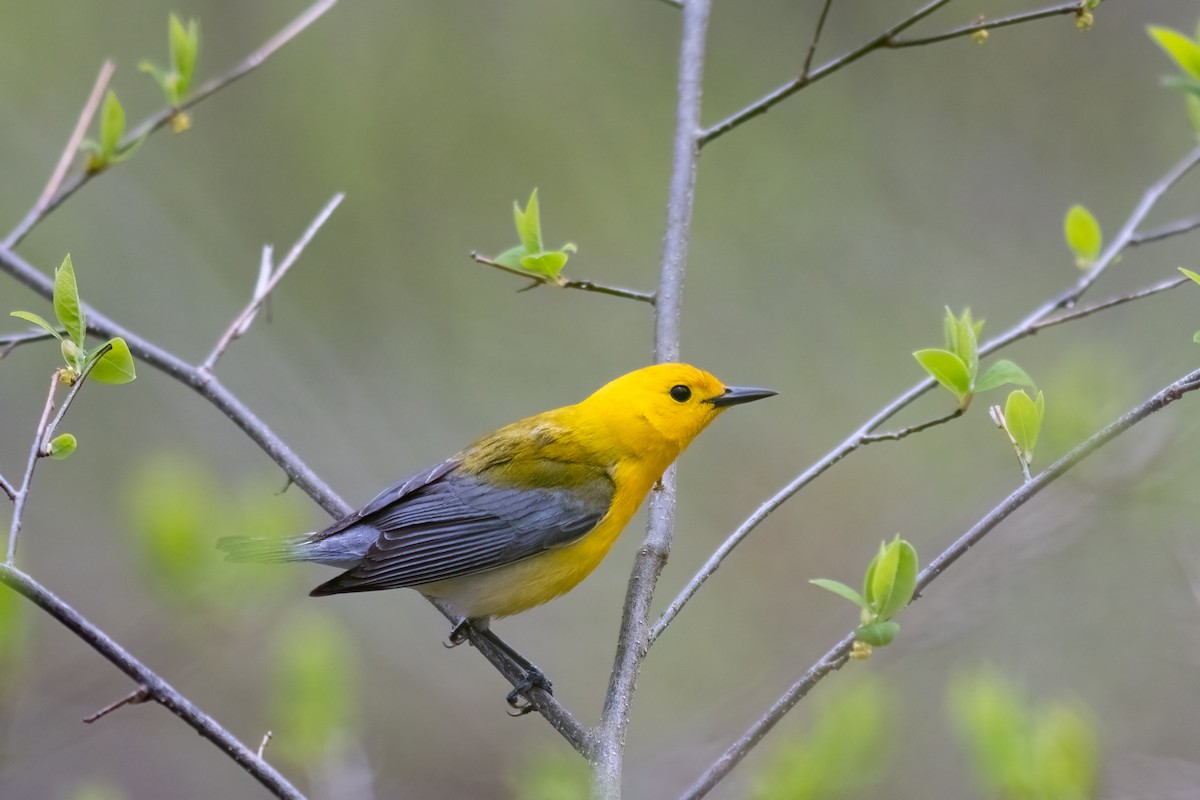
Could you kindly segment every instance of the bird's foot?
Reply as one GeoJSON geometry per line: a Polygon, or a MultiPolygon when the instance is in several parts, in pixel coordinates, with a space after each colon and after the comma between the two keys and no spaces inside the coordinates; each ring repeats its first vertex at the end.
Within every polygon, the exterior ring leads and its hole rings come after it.
{"type": "Polygon", "coordinates": [[[535,666],[530,665],[523,679],[515,685],[513,689],[506,697],[506,701],[513,710],[509,712],[510,716],[518,717],[529,713],[535,710],[528,693],[540,688],[548,694],[552,694],[552,682],[540,669],[535,666]]]}
{"type": "Polygon", "coordinates": [[[457,647],[470,639],[470,634],[472,627],[472,621],[464,616],[456,622],[449,633],[447,641],[443,643],[444,647],[451,649],[457,647]]]}

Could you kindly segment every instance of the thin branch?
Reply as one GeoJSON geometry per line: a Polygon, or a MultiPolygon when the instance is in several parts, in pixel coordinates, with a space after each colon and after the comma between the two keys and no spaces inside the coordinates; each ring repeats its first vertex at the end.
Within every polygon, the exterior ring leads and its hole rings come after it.
{"type": "Polygon", "coordinates": [[[1008,17],[989,20],[981,19],[973,23],[938,34],[925,37],[904,39],[893,39],[884,46],[895,49],[927,45],[970,35],[979,31],[987,31],[1051,17],[1073,14],[1078,15],[1082,9],[1082,4],[1077,0],[1033,11],[1016,14],[1008,17]]]}
{"type": "MultiPolygon", "coordinates": [[[[806,69],[796,78],[779,87],[722,121],[702,131],[698,138],[698,145],[702,147],[752,119],[765,113],[773,107],[805,87],[846,67],[868,54],[877,50],[923,43],[917,40],[897,40],[898,35],[946,5],[951,0],[933,0],[907,18],[864,43],[810,72],[806,69]]],[[[1076,12],[1080,6],[1079,0],[1038,11],[955,30],[940,37],[931,37],[930,42],[967,35],[980,27],[989,28],[1017,24],[1060,14],[1076,12]]]]}
{"type": "MultiPolygon", "coordinates": [[[[658,488],[650,494],[648,530],[631,572],[610,680],[599,724],[595,728],[596,754],[593,762],[592,783],[594,796],[608,800],[620,799],[624,746],[636,681],[648,648],[650,606],[657,580],[667,560],[674,530],[676,502],[674,466],[670,467],[663,476],[658,488]]],[[[676,121],[666,229],[656,306],[655,360],[659,363],[679,360],[682,294],[693,209],[699,147],[695,138],[700,126],[701,96],[707,29],[710,10],[709,0],[687,0],[683,12],[676,121]]]]}
{"type": "Polygon", "coordinates": [[[2,491],[8,496],[10,500],[15,501],[17,497],[17,490],[7,479],[0,475],[0,491],[2,491]]]}
{"type": "Polygon", "coordinates": [[[659,0],[659,2],[677,9],[681,9],[685,6],[683,0],[659,0]]]}
{"type": "MultiPolygon", "coordinates": [[[[145,120],[130,132],[120,144],[118,150],[123,151],[165,126],[181,112],[191,108],[255,69],[278,50],[323,15],[336,4],[337,0],[319,0],[265,43],[228,72],[203,84],[176,108],[166,108],[145,120]]],[[[3,242],[3,248],[10,250],[16,247],[40,221],[101,172],[91,172],[84,170],[63,185],[37,214],[31,213],[10,232],[3,242]]]]}
{"type": "MultiPolygon", "coordinates": [[[[233,341],[246,333],[259,309],[293,265],[316,234],[344,199],[344,193],[337,193],[325,206],[297,241],[279,266],[271,273],[265,283],[260,280],[250,302],[236,318],[222,336],[202,365],[203,370],[211,372],[217,361],[233,341]]],[[[264,255],[264,266],[269,269],[269,250],[264,255]]]]}
{"type": "Polygon", "coordinates": [[[830,9],[832,4],[832,0],[824,0],[823,6],[819,16],[815,31],[806,55],[801,72],[801,76],[805,77],[809,76],[812,64],[825,24],[830,9]]]}
{"type": "Polygon", "coordinates": [[[287,800],[304,800],[304,796],[275,769],[257,756],[214,719],[200,709],[96,626],[30,576],[10,564],[2,564],[0,568],[0,581],[44,610],[148,692],[155,700],[224,752],[277,797],[287,800]]]}
{"type": "Polygon", "coordinates": [[[115,69],[114,62],[106,59],[102,65],[88,98],[82,110],[75,127],[44,190],[29,213],[36,219],[40,216],[58,190],[79,150],[87,131],[104,95],[115,69]]]}
{"type": "MultiPolygon", "coordinates": [[[[669,605],[652,628],[649,643],[653,644],[704,583],[713,575],[733,549],[773,512],[810,482],[863,444],[863,440],[890,418],[938,385],[932,378],[926,378],[895,398],[839,444],[759,506],[714,552],[669,605]]],[[[1147,190],[1107,249],[1098,258],[1094,267],[1069,288],[1040,306],[1013,327],[980,346],[979,356],[984,357],[1061,321],[1050,316],[1061,309],[1072,307],[1106,270],[1114,264],[1145,217],[1161,197],[1191,169],[1200,163],[1200,147],[1196,147],[1173,166],[1147,190]]],[[[1101,304],[1096,308],[1077,313],[1079,317],[1129,301],[1118,299],[1101,304]]],[[[1150,296],[1164,289],[1151,288],[1131,296],[1129,300],[1150,296]]]]}
{"type": "Polygon", "coordinates": [[[582,280],[568,279],[563,287],[599,293],[644,302],[653,306],[657,303],[655,294],[601,284],[588,280],[582,280]]]}
{"type": "Polygon", "coordinates": [[[909,17],[856,48],[847,52],[809,73],[805,73],[769,93],[740,111],[711,127],[700,132],[697,138],[697,145],[701,148],[751,119],[767,112],[773,107],[801,89],[847,66],[875,50],[884,47],[889,40],[947,4],[951,0],[930,0],[932,1],[909,17]]]}
{"type": "Polygon", "coordinates": [[[142,704],[153,699],[148,687],[140,685],[124,697],[107,705],[95,712],[83,718],[83,723],[92,724],[115,711],[128,705],[142,704]]]}
{"type": "Polygon", "coordinates": [[[1162,225],[1156,228],[1146,231],[1137,233],[1130,237],[1129,246],[1136,246],[1162,240],[1178,235],[1185,234],[1200,228],[1200,216],[1195,216],[1162,225]]]}
{"type": "Polygon", "coordinates": [[[866,435],[860,438],[860,446],[885,441],[897,441],[911,435],[956,419],[965,413],[965,409],[960,407],[948,414],[941,417],[892,432],[877,434],[866,435]]]}
{"type": "Polygon", "coordinates": [[[543,285],[549,285],[561,288],[569,288],[599,293],[644,302],[654,306],[657,302],[655,294],[601,284],[588,280],[578,280],[539,274],[512,268],[480,254],[473,250],[469,255],[475,262],[533,281],[530,285],[517,291],[525,291],[543,285]]]}
{"type": "MultiPolygon", "coordinates": [[[[916,598],[952,564],[1005,519],[1071,468],[1130,428],[1187,394],[1200,388],[1200,369],[1167,386],[1083,442],[1037,476],[1024,483],[971,527],[924,568],[918,577],[916,598]]],[[[840,641],[823,656],[773,704],[769,710],[758,720],[681,796],[681,800],[696,800],[704,796],[741,761],[790,709],[829,673],[841,667],[848,658],[856,636],[852,632],[840,641]]]]}
{"type": "Polygon", "coordinates": [[[14,505],[7,544],[6,563],[11,564],[15,561],[16,551],[25,507],[37,462],[43,455],[45,436],[54,407],[54,400],[59,382],[59,373],[57,369],[51,376],[50,385],[43,411],[36,427],[20,486],[14,497],[14,505]]]}
{"type": "Polygon", "coordinates": [[[83,370],[76,378],[57,413],[52,420],[47,420],[54,407],[54,399],[62,371],[57,369],[52,375],[50,388],[42,417],[35,432],[34,440],[20,490],[14,496],[14,506],[7,551],[7,563],[14,563],[17,544],[26,501],[29,493],[34,470],[38,459],[48,455],[46,448],[50,438],[57,429],[91,371],[111,348],[111,344],[106,344],[91,357],[83,370]]]}
{"type": "Polygon", "coordinates": [[[1086,317],[1101,311],[1158,294],[1192,282],[1187,276],[1180,276],[1161,281],[1129,294],[1118,296],[1105,301],[1035,323],[1027,325],[1027,331],[1032,334],[1051,327],[1086,317]]]}
{"type": "Polygon", "coordinates": [[[37,329],[27,332],[19,333],[0,336],[0,359],[2,359],[18,346],[48,339],[55,338],[53,334],[41,329],[37,329]]]}

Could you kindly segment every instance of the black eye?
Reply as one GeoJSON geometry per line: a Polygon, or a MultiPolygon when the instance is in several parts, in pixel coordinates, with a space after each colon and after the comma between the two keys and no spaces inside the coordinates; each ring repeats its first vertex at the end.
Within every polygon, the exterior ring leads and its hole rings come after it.
{"type": "Polygon", "coordinates": [[[673,399],[681,403],[687,402],[690,398],[692,393],[690,387],[680,384],[672,387],[669,393],[673,399]]]}

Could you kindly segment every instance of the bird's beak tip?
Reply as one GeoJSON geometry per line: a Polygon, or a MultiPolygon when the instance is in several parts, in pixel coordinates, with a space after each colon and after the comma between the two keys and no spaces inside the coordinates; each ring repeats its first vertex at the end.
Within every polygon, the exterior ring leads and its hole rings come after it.
{"type": "Polygon", "coordinates": [[[722,394],[710,399],[709,402],[714,406],[720,408],[745,403],[772,396],[778,393],[774,390],[763,388],[728,386],[722,394]]]}

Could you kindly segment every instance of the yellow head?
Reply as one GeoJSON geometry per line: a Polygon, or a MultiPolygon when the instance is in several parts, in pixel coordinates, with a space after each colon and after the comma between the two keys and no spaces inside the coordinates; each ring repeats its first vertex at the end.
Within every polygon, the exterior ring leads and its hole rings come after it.
{"type": "Polygon", "coordinates": [[[664,466],[674,460],[713,419],[730,406],[774,395],[774,390],[743,387],[727,387],[711,374],[688,364],[670,363],[642,368],[611,381],[579,404],[578,408],[591,418],[602,424],[626,452],[646,456],[652,455],[665,460],[664,466]]]}

